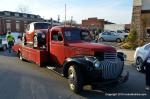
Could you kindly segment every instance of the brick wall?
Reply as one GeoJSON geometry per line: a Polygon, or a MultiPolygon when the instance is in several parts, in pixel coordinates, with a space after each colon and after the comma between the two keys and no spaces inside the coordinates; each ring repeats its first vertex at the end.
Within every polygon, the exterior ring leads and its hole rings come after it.
{"type": "Polygon", "coordinates": [[[97,28],[104,29],[104,19],[90,18],[87,19],[89,20],[82,20],[82,26],[88,28],[93,26],[93,27],[97,28]]]}

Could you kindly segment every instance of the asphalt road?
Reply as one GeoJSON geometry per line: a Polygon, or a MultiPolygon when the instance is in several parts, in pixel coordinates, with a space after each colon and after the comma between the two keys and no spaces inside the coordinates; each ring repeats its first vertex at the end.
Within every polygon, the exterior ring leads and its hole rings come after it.
{"type": "Polygon", "coordinates": [[[145,88],[145,83],[144,74],[140,73],[135,70],[135,68],[130,65],[131,63],[126,62],[125,70],[129,71],[130,72],[130,76],[129,81],[125,83],[114,87],[110,86],[106,86],[100,87],[100,86],[93,90],[91,90],[91,88],[86,87],[84,92],[83,92],[79,95],[75,94],[69,90],[67,79],[66,79],[54,72],[45,68],[41,68],[36,65],[32,63],[20,61],[16,56],[15,54],[8,54],[10,53],[0,51],[0,99],[77,99],[90,98],[95,99],[95,98],[99,99],[100,98],[109,99],[113,97],[114,98],[123,98],[148,99],[150,93],[146,92],[144,88],[145,88]],[[122,93],[122,97],[117,95],[121,95],[122,93]],[[142,96],[137,96],[137,95],[141,95],[142,96]],[[129,96],[126,95],[129,94],[129,96]]]}

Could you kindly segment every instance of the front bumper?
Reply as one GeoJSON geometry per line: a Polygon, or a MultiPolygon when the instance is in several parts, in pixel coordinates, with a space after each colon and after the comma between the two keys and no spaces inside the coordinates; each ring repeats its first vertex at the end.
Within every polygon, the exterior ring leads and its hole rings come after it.
{"type": "Polygon", "coordinates": [[[124,61],[122,61],[118,58],[117,60],[111,61],[109,60],[101,61],[99,67],[98,67],[93,70],[89,71],[85,71],[85,80],[86,82],[90,82],[91,84],[91,82],[106,83],[116,82],[123,83],[127,81],[129,76],[129,72],[127,72],[123,71],[124,67],[124,61]]]}
{"type": "Polygon", "coordinates": [[[88,82],[88,84],[97,84],[97,85],[109,85],[109,84],[115,83],[119,85],[119,84],[122,84],[128,81],[129,78],[129,72],[128,71],[125,71],[121,74],[122,75],[115,79],[105,80],[104,79],[97,79],[96,76],[93,75],[93,77],[91,79],[89,78],[87,81],[88,82]],[[95,77],[93,78],[93,77],[95,77]],[[90,80],[89,79],[90,79],[90,80]]]}

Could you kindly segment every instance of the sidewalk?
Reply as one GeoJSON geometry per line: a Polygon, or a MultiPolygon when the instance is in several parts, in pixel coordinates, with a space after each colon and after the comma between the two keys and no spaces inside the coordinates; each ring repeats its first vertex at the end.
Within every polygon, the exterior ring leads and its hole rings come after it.
{"type": "Polygon", "coordinates": [[[135,50],[130,50],[124,49],[120,49],[117,51],[125,53],[127,56],[127,61],[134,62],[134,56],[135,50]]]}

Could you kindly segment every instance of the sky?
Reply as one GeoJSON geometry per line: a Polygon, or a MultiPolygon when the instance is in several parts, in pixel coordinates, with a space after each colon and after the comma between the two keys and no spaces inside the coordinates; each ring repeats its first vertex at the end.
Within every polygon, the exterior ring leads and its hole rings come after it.
{"type": "Polygon", "coordinates": [[[120,24],[127,24],[131,22],[132,11],[133,1],[131,0],[0,0],[0,11],[18,11],[18,7],[22,6],[27,7],[27,10],[32,14],[40,15],[43,18],[48,19],[52,18],[56,20],[58,19],[58,14],[60,17],[60,21],[64,21],[65,17],[65,3],[66,5],[67,20],[71,20],[71,16],[73,16],[73,21],[74,19],[77,23],[81,23],[82,20],[91,17],[96,17],[100,19],[105,19],[105,20],[120,24]]]}

